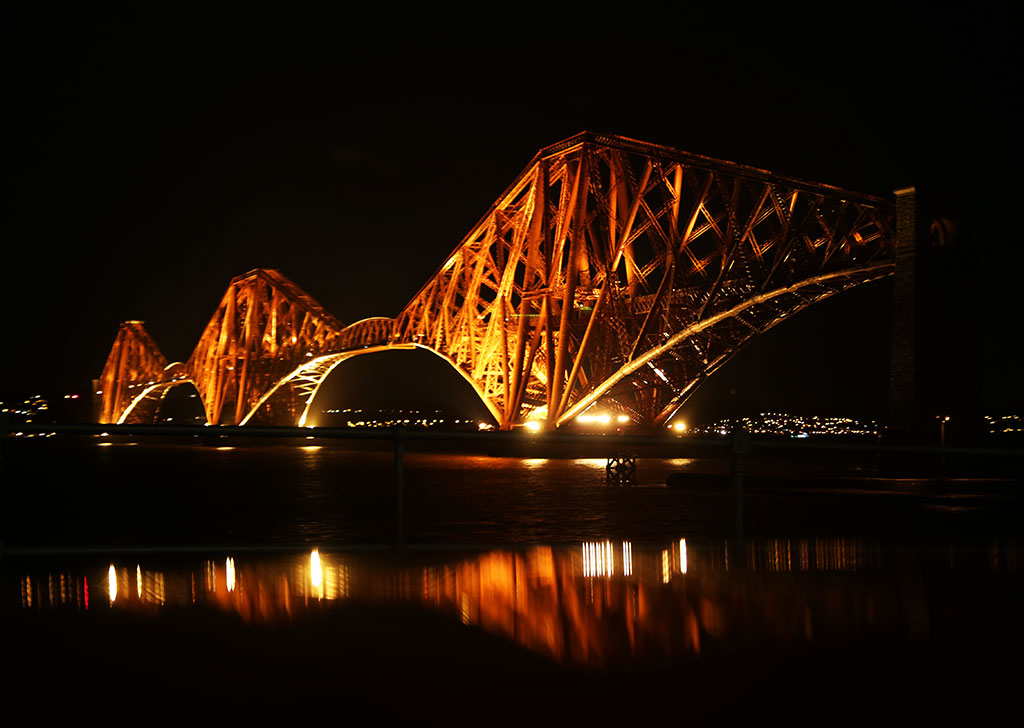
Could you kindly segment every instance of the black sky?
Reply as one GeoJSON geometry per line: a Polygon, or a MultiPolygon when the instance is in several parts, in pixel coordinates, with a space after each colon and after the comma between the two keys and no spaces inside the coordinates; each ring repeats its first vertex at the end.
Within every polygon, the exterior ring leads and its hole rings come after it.
{"type": "MultiPolygon", "coordinates": [[[[1024,406],[1015,353],[1022,310],[1015,284],[1022,261],[1019,230],[1020,86],[1015,67],[1015,18],[1008,3],[942,10],[898,4],[704,11],[679,3],[671,10],[638,6],[618,17],[606,10],[501,10],[516,16],[502,22],[489,6],[476,16],[387,6],[378,11],[138,10],[133,15],[84,8],[64,15],[53,8],[2,10],[6,114],[3,227],[5,333],[0,391],[83,391],[99,372],[121,320],[142,319],[169,359],[186,359],[231,278],[258,266],[280,269],[343,321],[397,313],[539,148],[586,129],[629,136],[876,194],[915,184],[932,212],[957,220],[965,261],[963,285],[948,292],[981,312],[938,333],[976,351],[982,400],[990,407],[1024,406]]],[[[705,387],[705,400],[738,388],[755,403],[807,400],[832,410],[886,385],[887,326],[883,284],[817,314],[809,311],[752,345],[705,387]]]]}

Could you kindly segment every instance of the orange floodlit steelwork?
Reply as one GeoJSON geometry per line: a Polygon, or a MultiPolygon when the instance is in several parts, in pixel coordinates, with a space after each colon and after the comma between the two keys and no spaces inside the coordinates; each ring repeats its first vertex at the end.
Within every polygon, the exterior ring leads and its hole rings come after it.
{"type": "Polygon", "coordinates": [[[260,269],[234,279],[188,362],[170,364],[139,322],[123,323],[101,377],[101,422],[152,422],[160,400],[171,387],[191,381],[200,394],[209,424],[303,424],[318,387],[334,367],[351,356],[389,349],[425,348],[446,360],[472,385],[503,430],[528,421],[551,429],[573,420],[596,403],[645,425],[664,426],[699,384],[754,337],[818,300],[894,273],[896,239],[891,201],[616,136],[583,133],[540,151],[397,317],[342,324],[278,271],[260,269]]]}

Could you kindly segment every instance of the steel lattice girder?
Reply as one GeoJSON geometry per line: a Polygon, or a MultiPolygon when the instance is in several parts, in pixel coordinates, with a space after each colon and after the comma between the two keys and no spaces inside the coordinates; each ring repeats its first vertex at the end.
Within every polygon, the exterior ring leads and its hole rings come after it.
{"type": "Polygon", "coordinates": [[[476,381],[504,427],[523,417],[543,418],[550,427],[563,424],[601,398],[640,421],[656,424],[665,421],[701,381],[753,336],[814,301],[892,272],[894,248],[891,205],[885,200],[623,138],[586,133],[541,151],[397,318],[395,340],[427,346],[446,355],[476,381]]]}
{"type": "Polygon", "coordinates": [[[318,361],[339,350],[358,350],[388,342],[391,335],[392,319],[368,319],[346,327],[278,271],[260,269],[232,280],[219,306],[187,363],[169,364],[139,321],[123,324],[103,372],[101,423],[152,419],[156,408],[146,407],[147,401],[165,395],[169,387],[190,382],[197,388],[209,424],[245,423],[250,420],[257,408],[284,386],[283,393],[267,405],[274,410],[264,416],[265,421],[293,425],[316,389],[310,390],[305,378],[293,374],[303,372],[310,361],[318,361]]]}
{"type": "Polygon", "coordinates": [[[303,422],[317,388],[334,366],[350,356],[390,348],[422,347],[446,359],[469,381],[503,428],[525,419],[543,419],[551,427],[567,422],[600,399],[641,422],[658,425],[668,419],[697,385],[752,338],[819,299],[892,273],[895,245],[892,204],[877,198],[621,137],[585,133],[540,151],[397,317],[367,319],[345,327],[278,271],[257,270],[233,280],[188,362],[169,366],[138,321],[123,325],[103,373],[103,422],[121,420],[146,397],[162,396],[170,386],[191,380],[198,389],[210,423],[303,422]]]}

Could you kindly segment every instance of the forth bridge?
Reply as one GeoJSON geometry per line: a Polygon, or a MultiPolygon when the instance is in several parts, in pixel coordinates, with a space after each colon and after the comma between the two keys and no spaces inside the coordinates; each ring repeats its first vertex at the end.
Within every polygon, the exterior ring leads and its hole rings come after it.
{"type": "Polygon", "coordinates": [[[337,365],[353,357],[387,350],[423,348],[447,361],[474,389],[502,430],[529,422],[554,430],[599,403],[643,426],[663,426],[706,378],[753,338],[817,301],[894,273],[897,244],[907,233],[893,201],[618,136],[585,132],[540,150],[395,318],[368,318],[345,325],[280,272],[261,268],[233,279],[188,360],[171,363],[138,320],[122,323],[99,380],[100,423],[152,423],[168,390],[188,383],[197,390],[209,425],[254,423],[304,426],[318,388],[337,365]]]}

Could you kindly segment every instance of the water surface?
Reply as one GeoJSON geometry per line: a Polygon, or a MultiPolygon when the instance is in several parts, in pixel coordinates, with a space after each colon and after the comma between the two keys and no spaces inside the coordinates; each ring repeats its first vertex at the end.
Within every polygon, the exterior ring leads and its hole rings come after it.
{"type": "Polygon", "coordinates": [[[742,541],[737,536],[731,493],[710,475],[722,464],[685,459],[641,459],[633,487],[606,486],[603,460],[515,458],[421,452],[407,454],[400,520],[392,453],[326,445],[265,442],[214,445],[53,439],[9,446],[4,451],[0,612],[6,696],[56,720],[104,705],[113,717],[195,723],[200,715],[264,721],[272,709],[285,720],[365,715],[480,721],[557,715],[608,719],[610,709],[653,718],[653,706],[674,705],[687,716],[704,720],[838,716],[868,720],[893,707],[940,720],[959,712],[974,721],[1010,704],[1020,677],[1024,583],[1019,566],[1022,524],[1019,495],[1002,485],[982,482],[860,481],[842,487],[808,478],[746,489],[742,541]],[[679,471],[695,473],[694,488],[667,488],[665,477],[679,471]]]}

